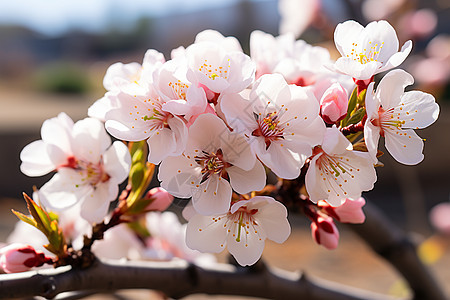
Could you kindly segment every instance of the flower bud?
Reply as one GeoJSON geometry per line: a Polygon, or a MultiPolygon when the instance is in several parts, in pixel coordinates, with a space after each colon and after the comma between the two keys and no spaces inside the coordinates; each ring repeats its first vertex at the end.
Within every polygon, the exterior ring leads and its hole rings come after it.
{"type": "Polygon", "coordinates": [[[364,198],[360,197],[361,198],[355,199],[347,198],[343,204],[339,206],[335,207],[330,206],[327,202],[321,200],[318,202],[318,206],[326,211],[327,214],[333,217],[337,220],[342,223],[348,223],[359,224],[365,222],[365,216],[362,208],[366,203],[364,198]]]}
{"type": "Polygon", "coordinates": [[[174,197],[164,189],[160,187],[156,187],[148,191],[145,198],[149,199],[150,198],[154,199],[146,208],[146,210],[157,211],[163,211],[167,209],[173,201],[174,197]]]}
{"type": "Polygon", "coordinates": [[[339,83],[335,83],[327,89],[324,93],[320,101],[321,116],[325,122],[330,124],[334,124],[345,118],[347,113],[348,101],[348,97],[347,92],[339,83]]]}
{"type": "Polygon", "coordinates": [[[4,247],[0,249],[0,267],[7,273],[12,273],[23,272],[27,271],[33,267],[37,267],[41,266],[45,263],[51,263],[51,258],[45,256],[45,254],[41,251],[36,251],[32,246],[18,243],[15,243],[8,246],[4,247]]]}
{"type": "Polygon", "coordinates": [[[316,222],[311,223],[311,227],[312,235],[313,239],[319,244],[330,250],[337,248],[339,239],[339,232],[333,221],[331,217],[324,218],[322,217],[318,217],[316,222]]]}

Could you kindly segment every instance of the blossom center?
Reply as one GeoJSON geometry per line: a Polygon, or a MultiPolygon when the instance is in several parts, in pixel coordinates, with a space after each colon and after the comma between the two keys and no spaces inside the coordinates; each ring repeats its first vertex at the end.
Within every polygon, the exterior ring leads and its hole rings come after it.
{"type": "Polygon", "coordinates": [[[216,174],[222,177],[226,178],[227,174],[226,172],[226,168],[232,165],[224,160],[222,149],[221,151],[220,147],[216,152],[209,153],[203,150],[201,156],[195,156],[195,160],[202,168],[201,172],[202,176],[201,184],[205,181],[212,175],[216,174]]]}
{"type": "Polygon", "coordinates": [[[400,113],[396,113],[393,107],[387,110],[385,110],[380,106],[379,110],[378,111],[378,118],[371,121],[373,125],[379,127],[380,129],[380,135],[384,137],[384,131],[387,130],[394,130],[398,129],[399,130],[401,129],[403,124],[405,124],[405,121],[400,119],[400,113]]]}
{"type": "Polygon", "coordinates": [[[98,183],[105,182],[109,180],[110,176],[104,171],[102,163],[94,164],[89,162],[79,161],[78,164],[78,168],[82,173],[83,171],[84,176],[82,179],[82,181],[87,183],[95,187],[98,183]]]}
{"type": "Polygon", "coordinates": [[[378,57],[383,47],[384,43],[383,41],[381,44],[376,43],[375,45],[372,45],[372,42],[369,41],[368,48],[363,48],[362,50],[360,46],[357,50],[358,44],[356,43],[352,43],[352,48],[351,53],[346,57],[351,57],[353,60],[358,62],[362,64],[365,64],[374,61],[378,61],[378,57]]]}
{"type": "Polygon", "coordinates": [[[285,127],[280,126],[279,116],[277,112],[267,113],[266,117],[262,118],[257,114],[253,114],[258,124],[258,128],[253,131],[252,134],[254,136],[260,136],[265,139],[266,151],[273,141],[277,140],[284,139],[283,132],[285,127]]]}
{"type": "Polygon", "coordinates": [[[227,60],[226,65],[227,66],[214,66],[211,64],[209,64],[207,59],[205,59],[203,64],[201,65],[200,66],[198,70],[203,73],[211,79],[214,80],[219,77],[226,79],[228,79],[229,74],[229,70],[231,66],[230,63],[230,59],[227,60]]]}
{"type": "Polygon", "coordinates": [[[173,91],[176,97],[178,97],[178,99],[181,99],[186,100],[186,90],[189,86],[179,80],[176,81],[178,82],[172,83],[174,82],[169,82],[169,86],[173,91]]]}
{"type": "Polygon", "coordinates": [[[162,106],[160,102],[156,103],[152,103],[153,107],[153,109],[147,109],[153,113],[151,114],[145,115],[141,117],[143,121],[148,121],[150,130],[155,130],[164,128],[168,128],[170,127],[168,123],[168,121],[172,116],[171,114],[162,110],[162,106]]]}

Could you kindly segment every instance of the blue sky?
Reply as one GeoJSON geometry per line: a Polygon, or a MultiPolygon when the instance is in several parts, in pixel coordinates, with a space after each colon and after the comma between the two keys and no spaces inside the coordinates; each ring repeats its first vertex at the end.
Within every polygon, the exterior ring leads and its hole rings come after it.
{"type": "Polygon", "coordinates": [[[63,33],[69,29],[76,28],[91,31],[100,31],[113,21],[121,21],[122,24],[129,24],[133,21],[142,16],[154,16],[180,12],[187,12],[205,8],[219,7],[224,5],[228,5],[241,1],[239,0],[11,0],[0,0],[0,25],[4,24],[21,25],[32,28],[42,33],[49,35],[57,35],[63,33]]]}

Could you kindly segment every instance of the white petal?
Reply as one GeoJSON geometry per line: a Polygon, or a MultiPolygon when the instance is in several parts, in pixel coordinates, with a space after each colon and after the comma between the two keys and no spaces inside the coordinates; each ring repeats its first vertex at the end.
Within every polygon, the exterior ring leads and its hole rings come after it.
{"type": "Polygon", "coordinates": [[[399,162],[408,165],[414,165],[420,163],[424,157],[422,153],[423,149],[423,142],[421,138],[411,129],[405,130],[385,130],[385,147],[394,158],[399,162]]]}
{"type": "Polygon", "coordinates": [[[322,149],[328,154],[339,154],[352,149],[352,145],[349,141],[339,130],[335,125],[331,128],[327,128],[323,141],[322,145],[322,149]]]}
{"type": "Polygon", "coordinates": [[[239,133],[244,134],[251,134],[258,126],[255,119],[253,115],[253,111],[252,104],[249,100],[245,99],[239,94],[226,94],[221,96],[220,105],[221,110],[225,115],[228,125],[239,133]]]}
{"type": "MultiPolygon", "coordinates": [[[[253,85],[252,90],[250,94],[250,100],[255,100],[253,107],[259,107],[259,109],[253,111],[259,112],[263,112],[267,106],[267,102],[271,102],[273,107],[275,99],[291,98],[290,91],[286,81],[282,75],[278,74],[267,74],[260,77],[253,85]],[[280,95],[278,94],[283,93],[280,95]]],[[[279,106],[277,110],[280,108],[279,106]]]]}
{"type": "Polygon", "coordinates": [[[362,25],[357,22],[352,20],[348,20],[347,22],[341,23],[337,25],[334,34],[334,39],[336,47],[342,56],[351,53],[353,47],[352,43],[354,43],[356,37],[360,36],[364,28],[362,25]]]}
{"type": "Polygon", "coordinates": [[[291,230],[290,224],[287,219],[287,211],[285,206],[279,202],[270,197],[262,196],[257,196],[251,199],[262,198],[267,202],[263,207],[258,208],[258,212],[254,215],[257,220],[258,225],[263,229],[268,238],[278,243],[282,243],[289,237],[291,230]]]}
{"type": "Polygon", "coordinates": [[[320,174],[316,166],[319,155],[317,155],[310,161],[310,165],[307,171],[305,178],[305,186],[311,201],[316,203],[320,200],[327,199],[328,194],[322,187],[322,182],[323,178],[320,174]]]}
{"type": "Polygon", "coordinates": [[[381,67],[381,63],[377,61],[373,61],[363,64],[358,61],[353,60],[353,58],[344,57],[340,57],[335,63],[334,67],[336,71],[341,72],[339,73],[347,74],[351,76],[356,79],[362,80],[366,80],[371,78],[377,71],[381,67]]]}
{"type": "Polygon", "coordinates": [[[82,175],[71,169],[61,168],[58,173],[53,176],[48,182],[41,187],[40,191],[44,196],[41,200],[47,208],[58,210],[64,209],[70,207],[81,200],[86,195],[91,192],[92,188],[91,186],[82,184],[82,175]]]}
{"type": "Polygon", "coordinates": [[[127,147],[125,144],[117,140],[102,156],[104,165],[103,166],[105,172],[112,178],[109,179],[118,184],[124,181],[128,176],[131,164],[131,157],[127,147]]]}
{"type": "Polygon", "coordinates": [[[377,87],[376,96],[380,100],[381,104],[385,110],[399,105],[402,96],[404,92],[404,88],[409,85],[413,84],[414,80],[412,76],[408,73],[400,69],[390,71],[390,72],[384,76],[377,87]]]}
{"type": "Polygon", "coordinates": [[[194,160],[189,159],[184,156],[179,156],[177,157],[168,157],[161,162],[158,174],[158,179],[161,183],[161,186],[174,196],[184,198],[191,197],[193,190],[201,179],[201,168],[196,164],[194,160]]]}
{"type": "Polygon", "coordinates": [[[73,148],[74,154],[77,159],[81,159],[90,162],[95,163],[99,162],[101,156],[111,144],[111,139],[107,133],[102,122],[96,119],[92,118],[86,118],[74,124],[73,130],[74,142],[73,148]]]}
{"type": "Polygon", "coordinates": [[[228,54],[230,62],[230,71],[228,79],[230,86],[224,90],[224,93],[236,93],[240,92],[249,86],[253,82],[256,68],[255,64],[250,57],[245,54],[241,52],[232,52],[228,54]]]}
{"type": "Polygon", "coordinates": [[[186,243],[189,248],[203,252],[208,252],[219,253],[224,249],[226,244],[227,230],[224,226],[227,220],[226,216],[219,216],[215,217],[198,215],[198,214],[190,219],[187,226],[186,237],[186,243]]]}
{"type": "Polygon", "coordinates": [[[373,162],[377,163],[378,160],[376,156],[377,154],[378,146],[380,135],[380,127],[375,126],[369,121],[367,121],[364,128],[364,141],[373,162]]]}
{"type": "Polygon", "coordinates": [[[57,166],[52,161],[50,157],[49,158],[48,148],[54,146],[46,144],[43,140],[39,140],[31,143],[24,147],[20,154],[20,158],[22,162],[20,168],[23,173],[28,176],[41,176],[46,174],[54,170],[57,166]]]}
{"type": "Polygon", "coordinates": [[[177,145],[175,139],[174,132],[168,128],[163,128],[158,130],[151,135],[147,140],[149,153],[148,154],[148,161],[151,163],[158,164],[167,157],[175,154],[177,145]]]}
{"type": "Polygon", "coordinates": [[[240,194],[244,194],[253,191],[257,191],[261,190],[265,187],[266,181],[266,175],[265,170],[262,164],[257,160],[254,166],[251,170],[245,171],[235,166],[227,168],[227,171],[230,178],[230,182],[231,186],[236,192],[240,194]]]}
{"type": "Polygon", "coordinates": [[[302,165],[302,160],[299,154],[292,152],[288,148],[284,146],[283,141],[279,142],[279,141],[272,142],[267,151],[264,139],[256,140],[251,144],[259,159],[268,167],[279,177],[286,179],[293,179],[299,176],[302,165]]]}
{"type": "Polygon", "coordinates": [[[378,73],[394,68],[400,65],[407,57],[410,53],[412,49],[412,41],[408,40],[402,47],[400,51],[392,55],[377,72],[378,73]]]}
{"type": "Polygon", "coordinates": [[[194,207],[197,212],[203,215],[217,215],[225,213],[229,211],[231,200],[232,194],[232,190],[229,182],[222,178],[217,175],[211,175],[206,181],[199,185],[199,187],[192,190],[192,202],[194,207]]]}
{"type": "Polygon", "coordinates": [[[48,144],[52,144],[60,148],[63,152],[68,154],[72,154],[72,135],[73,121],[64,113],[59,113],[58,117],[46,120],[43,124],[41,128],[41,136],[43,141],[48,144]]]}
{"type": "Polygon", "coordinates": [[[375,118],[376,120],[378,117],[378,113],[380,105],[379,98],[373,97],[375,96],[373,91],[374,83],[375,82],[373,82],[369,84],[369,85],[366,92],[365,103],[366,113],[367,115],[367,119],[370,120],[375,118]]]}
{"type": "Polygon", "coordinates": [[[110,202],[118,195],[118,187],[116,183],[112,182],[98,183],[95,188],[86,196],[81,206],[81,216],[86,220],[91,223],[98,223],[102,221],[107,214],[110,202]]]}
{"type": "Polygon", "coordinates": [[[401,104],[403,116],[400,118],[406,122],[401,126],[404,128],[414,128],[412,129],[424,128],[430,125],[436,121],[439,115],[439,106],[432,95],[418,91],[411,91],[404,94],[401,99],[401,104]]]}
{"type": "Polygon", "coordinates": [[[230,227],[230,232],[227,239],[227,247],[229,251],[234,257],[239,264],[243,266],[255,264],[261,256],[264,249],[265,243],[265,236],[258,226],[253,226],[248,229],[244,226],[239,227],[234,222],[230,227]],[[241,232],[239,241],[237,241],[238,234],[238,230],[242,231],[241,232]]]}

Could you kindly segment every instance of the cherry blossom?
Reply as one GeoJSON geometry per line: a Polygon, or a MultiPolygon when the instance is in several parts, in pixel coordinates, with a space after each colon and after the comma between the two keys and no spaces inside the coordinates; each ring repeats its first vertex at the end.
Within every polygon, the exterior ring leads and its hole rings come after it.
{"type": "Polygon", "coordinates": [[[105,216],[110,202],[116,198],[118,193],[118,185],[127,177],[131,161],[130,155],[126,146],[120,142],[114,142],[111,146],[111,140],[100,121],[92,118],[87,118],[74,124],[66,115],[61,115],[55,119],[51,119],[44,122],[41,132],[43,139],[32,143],[24,148],[21,154],[23,162],[21,168],[24,173],[31,176],[39,176],[54,170],[58,171],[48,182],[41,187],[40,192],[43,196],[42,203],[50,209],[61,210],[82,202],[81,216],[91,222],[98,222],[105,216]]]}
{"type": "Polygon", "coordinates": [[[264,196],[256,196],[248,200],[239,201],[233,204],[229,212],[221,215],[213,216],[206,216],[198,214],[192,217],[187,225],[186,242],[189,247],[204,252],[209,252],[218,253],[222,251],[227,247],[229,252],[234,256],[238,263],[244,266],[253,264],[260,258],[264,248],[266,238],[274,241],[278,243],[283,243],[289,236],[291,231],[289,223],[287,220],[287,210],[282,204],[270,197],[264,196]]]}
{"type": "Polygon", "coordinates": [[[386,21],[375,21],[370,23],[365,27],[352,20],[338,24],[335,30],[334,36],[336,47],[342,56],[334,63],[334,69],[338,72],[349,75],[358,80],[365,80],[369,79],[374,75],[398,66],[404,61],[409,54],[412,48],[412,42],[408,41],[403,45],[400,51],[398,51],[399,45],[398,39],[394,28],[386,21]]]}
{"type": "Polygon", "coordinates": [[[150,235],[145,241],[146,248],[143,252],[143,257],[147,259],[168,260],[176,258],[184,259],[190,262],[200,265],[208,265],[217,261],[213,255],[190,249],[186,244],[186,232],[187,224],[181,224],[178,219],[175,213],[166,211],[162,213],[156,212],[151,212],[145,215],[146,225],[150,235]]]}
{"type": "Polygon", "coordinates": [[[177,58],[164,63],[158,71],[154,73],[154,85],[164,103],[162,105],[163,110],[174,115],[183,115],[186,120],[188,120],[194,115],[200,114],[205,111],[207,104],[207,99],[204,89],[191,83],[187,80],[186,75],[188,68],[186,59],[182,58],[177,58]]]}
{"type": "Polygon", "coordinates": [[[409,85],[413,84],[413,77],[408,73],[402,70],[393,70],[384,76],[380,82],[375,93],[373,93],[373,83],[369,85],[366,98],[366,103],[367,119],[364,129],[365,142],[368,150],[373,160],[377,161],[376,156],[379,137],[382,136],[385,138],[385,146],[388,151],[398,162],[409,165],[413,165],[417,164],[423,160],[423,140],[415,133],[413,129],[425,128],[433,123],[437,120],[439,113],[439,107],[432,95],[419,91],[414,91],[404,92],[404,88],[409,85]]]}
{"type": "Polygon", "coordinates": [[[354,151],[352,145],[334,125],[332,128],[327,128],[322,144],[314,149],[312,158],[305,178],[306,188],[311,200],[316,203],[320,200],[324,200],[333,206],[340,206],[347,198],[357,199],[361,196],[361,192],[371,190],[377,178],[373,163],[370,158],[368,153],[364,152],[354,151]]]}
{"type": "Polygon", "coordinates": [[[223,93],[237,93],[248,87],[254,81],[255,66],[250,57],[239,51],[229,51],[217,43],[205,41],[190,45],[187,49],[186,47],[186,57],[189,68],[187,74],[187,79],[194,84],[203,87],[207,94],[209,101],[213,102],[217,101],[217,95],[223,93]]]}
{"type": "Polygon", "coordinates": [[[295,39],[292,34],[286,34],[275,37],[270,34],[258,30],[254,30],[250,36],[250,51],[251,59],[256,63],[256,77],[258,78],[265,74],[269,74],[273,73],[276,67],[284,58],[293,57],[294,53],[294,47],[295,39]]]}
{"type": "Polygon", "coordinates": [[[105,126],[109,133],[115,137],[127,141],[136,141],[147,140],[149,147],[149,151],[148,158],[149,162],[157,164],[166,157],[172,155],[180,155],[185,148],[187,135],[187,128],[183,119],[164,110],[162,107],[165,103],[154,88],[150,88],[145,94],[139,95],[131,95],[121,92],[115,95],[116,101],[121,104],[119,107],[111,110],[106,114],[106,121],[105,126]]]}
{"type": "Polygon", "coordinates": [[[197,212],[208,215],[224,213],[229,210],[232,190],[242,194],[255,190],[261,190],[265,185],[265,171],[262,165],[256,158],[242,135],[230,132],[222,120],[212,114],[204,114],[199,116],[189,130],[188,141],[184,155],[176,157],[169,157],[162,161],[158,177],[161,182],[161,186],[176,197],[187,198],[192,196],[193,205],[197,212]]]}
{"type": "Polygon", "coordinates": [[[149,49],[145,54],[142,65],[136,62],[126,64],[120,63],[116,63],[112,65],[107,69],[103,82],[104,87],[108,92],[101,98],[88,108],[88,116],[104,121],[105,121],[105,114],[110,110],[120,106],[115,97],[108,96],[112,92],[114,95],[121,91],[132,95],[145,93],[149,86],[153,80],[153,73],[159,69],[165,61],[163,54],[153,49],[149,49]]]}
{"type": "Polygon", "coordinates": [[[326,127],[319,115],[319,107],[318,102],[312,93],[301,87],[293,85],[288,85],[281,75],[277,74],[262,75],[254,84],[248,100],[239,94],[223,95],[221,102],[221,108],[225,115],[228,123],[233,129],[247,136],[251,147],[261,161],[277,175],[282,178],[291,179],[298,177],[305,161],[312,153],[312,147],[320,143],[326,127]]]}

